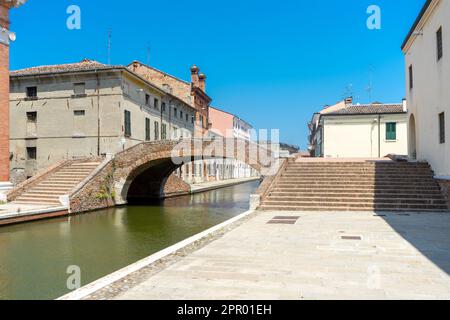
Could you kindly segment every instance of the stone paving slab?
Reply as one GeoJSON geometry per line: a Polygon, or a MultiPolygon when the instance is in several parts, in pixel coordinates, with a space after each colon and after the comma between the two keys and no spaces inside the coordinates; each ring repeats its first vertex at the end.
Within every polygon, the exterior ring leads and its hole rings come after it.
{"type": "Polygon", "coordinates": [[[267,224],[273,217],[282,215],[278,212],[261,212],[249,220],[198,250],[176,261],[158,273],[142,278],[137,283],[116,295],[115,299],[250,299],[445,299],[450,299],[450,214],[413,214],[404,217],[394,213],[386,213],[386,217],[378,217],[371,213],[346,212],[334,213],[281,213],[284,215],[301,216],[294,225],[267,224]],[[362,240],[343,240],[342,236],[360,236],[362,240]]]}

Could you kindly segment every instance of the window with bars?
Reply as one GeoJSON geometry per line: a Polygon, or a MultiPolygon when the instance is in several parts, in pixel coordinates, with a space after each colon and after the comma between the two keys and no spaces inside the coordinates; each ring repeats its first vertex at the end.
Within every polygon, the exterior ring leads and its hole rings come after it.
{"type": "Polygon", "coordinates": [[[437,60],[439,61],[443,56],[443,46],[442,31],[442,27],[440,27],[436,34],[437,38],[437,60]]]}
{"type": "Polygon", "coordinates": [[[439,134],[440,144],[444,144],[446,140],[445,133],[445,113],[443,112],[439,114],[439,134]]]}
{"type": "Polygon", "coordinates": [[[37,158],[37,148],[35,147],[28,147],[26,148],[27,154],[27,160],[36,160],[37,158]]]}
{"type": "Polygon", "coordinates": [[[130,111],[125,110],[124,113],[124,132],[127,137],[131,136],[131,115],[130,111]]]}
{"type": "Polygon", "coordinates": [[[389,141],[395,140],[397,139],[396,134],[396,129],[397,123],[392,122],[390,123],[386,123],[386,140],[391,140],[389,141]]]}

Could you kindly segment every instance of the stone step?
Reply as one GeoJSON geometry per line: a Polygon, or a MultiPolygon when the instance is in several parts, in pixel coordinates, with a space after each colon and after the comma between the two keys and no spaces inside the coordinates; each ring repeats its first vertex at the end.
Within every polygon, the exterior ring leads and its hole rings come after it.
{"type": "Polygon", "coordinates": [[[405,183],[397,182],[393,183],[385,182],[361,181],[309,181],[287,182],[281,181],[275,184],[275,188],[280,188],[296,186],[311,186],[309,187],[319,186],[328,188],[332,187],[341,188],[341,187],[346,188],[350,187],[353,188],[363,188],[367,187],[380,189],[389,188],[410,188],[433,187],[438,187],[437,183],[431,183],[425,184],[418,182],[413,183],[411,182],[405,183]]]}
{"type": "Polygon", "coordinates": [[[438,184],[426,185],[405,185],[401,188],[395,185],[388,185],[382,186],[373,184],[364,186],[360,185],[340,184],[341,185],[333,184],[318,184],[310,185],[308,184],[300,185],[293,183],[294,184],[279,185],[275,185],[272,191],[302,191],[327,192],[348,192],[351,190],[352,192],[363,191],[393,192],[406,190],[411,191],[440,191],[438,184]]]}
{"type": "Polygon", "coordinates": [[[408,193],[376,192],[365,192],[357,191],[348,193],[342,192],[313,192],[309,191],[299,192],[286,192],[274,191],[269,194],[269,197],[280,197],[303,198],[308,198],[320,196],[320,197],[327,198],[339,197],[346,198],[409,198],[438,199],[440,200],[444,199],[442,194],[437,191],[431,191],[416,193],[408,193]]]}
{"type": "Polygon", "coordinates": [[[413,176],[399,176],[395,177],[379,176],[369,176],[365,175],[353,176],[340,176],[334,175],[336,176],[315,176],[317,177],[312,176],[308,177],[284,176],[280,177],[280,181],[342,181],[340,180],[347,181],[353,181],[357,182],[362,181],[406,181],[421,182],[425,183],[430,182],[436,182],[433,178],[429,176],[419,177],[417,178],[413,176]]]}
{"type": "Polygon", "coordinates": [[[357,207],[347,208],[339,208],[337,211],[335,207],[329,207],[321,205],[319,206],[301,206],[303,207],[295,206],[273,205],[261,205],[258,210],[271,211],[302,211],[306,212],[311,211],[322,212],[345,211],[352,211],[370,212],[374,211],[383,212],[436,212],[449,212],[449,209],[445,208],[440,209],[438,208],[427,209],[421,208],[416,209],[404,208],[391,208],[387,206],[380,208],[357,207]]]}
{"type": "Polygon", "coordinates": [[[392,198],[364,197],[323,197],[319,196],[313,197],[295,197],[273,196],[269,196],[263,203],[269,202],[272,203],[289,203],[293,204],[300,203],[298,204],[312,203],[316,202],[317,203],[355,203],[355,202],[359,203],[363,202],[367,204],[389,203],[390,204],[415,204],[446,205],[447,201],[441,197],[440,199],[422,198],[398,198],[394,197],[392,198]]]}
{"type": "Polygon", "coordinates": [[[280,176],[283,178],[295,178],[314,179],[337,178],[358,178],[363,177],[377,179],[383,179],[390,178],[394,179],[398,178],[433,179],[434,176],[430,173],[426,174],[407,174],[399,172],[394,174],[388,173],[358,173],[349,172],[345,173],[328,173],[324,174],[296,173],[284,173],[280,176]]]}
{"type": "Polygon", "coordinates": [[[14,203],[23,204],[46,204],[57,205],[61,205],[61,203],[59,201],[55,200],[39,199],[38,197],[37,199],[33,198],[29,198],[23,199],[19,198],[15,200],[14,203]]]}
{"type": "Polygon", "coordinates": [[[47,195],[31,194],[27,194],[29,193],[22,195],[16,199],[21,200],[35,199],[48,200],[59,201],[59,196],[61,195],[47,195]]]}
{"type": "Polygon", "coordinates": [[[320,202],[301,201],[295,202],[264,201],[262,204],[264,206],[273,206],[297,208],[310,207],[318,207],[322,206],[328,208],[342,209],[345,208],[347,209],[364,208],[376,210],[381,209],[388,209],[386,208],[395,209],[413,210],[428,209],[433,209],[448,210],[447,205],[419,204],[388,203],[380,203],[352,202],[326,202],[328,203],[320,202]]]}

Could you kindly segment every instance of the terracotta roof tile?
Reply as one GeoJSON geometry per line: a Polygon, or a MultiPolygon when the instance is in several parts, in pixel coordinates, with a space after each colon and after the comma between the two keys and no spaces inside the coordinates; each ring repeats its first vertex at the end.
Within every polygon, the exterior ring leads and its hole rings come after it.
{"type": "Polygon", "coordinates": [[[323,115],[349,115],[370,114],[378,114],[401,113],[407,113],[403,109],[403,104],[368,104],[364,105],[351,105],[333,112],[327,113],[323,115]]]}
{"type": "Polygon", "coordinates": [[[23,69],[9,72],[11,76],[24,76],[45,74],[54,73],[62,73],[83,71],[98,70],[113,69],[111,68],[123,67],[121,66],[114,66],[103,64],[93,60],[85,59],[77,63],[54,65],[40,66],[23,69]]]}

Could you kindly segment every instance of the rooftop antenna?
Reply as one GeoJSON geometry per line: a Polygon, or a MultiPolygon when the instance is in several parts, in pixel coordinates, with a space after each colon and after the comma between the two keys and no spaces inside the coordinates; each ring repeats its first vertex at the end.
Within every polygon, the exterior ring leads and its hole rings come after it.
{"type": "Polygon", "coordinates": [[[373,83],[372,79],[373,77],[373,67],[371,64],[369,67],[369,84],[366,90],[368,93],[369,97],[369,101],[372,102],[373,83]]]}
{"type": "Polygon", "coordinates": [[[150,65],[150,60],[151,48],[149,43],[147,43],[147,65],[150,65]]]}
{"type": "Polygon", "coordinates": [[[108,65],[111,65],[111,52],[112,44],[111,46],[112,42],[112,29],[109,29],[108,32],[108,65]]]}
{"type": "Polygon", "coordinates": [[[343,99],[345,99],[349,97],[353,97],[353,84],[348,84],[345,89],[343,96],[343,99]]]}

